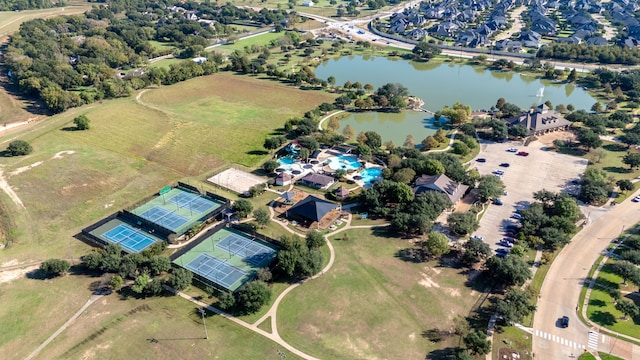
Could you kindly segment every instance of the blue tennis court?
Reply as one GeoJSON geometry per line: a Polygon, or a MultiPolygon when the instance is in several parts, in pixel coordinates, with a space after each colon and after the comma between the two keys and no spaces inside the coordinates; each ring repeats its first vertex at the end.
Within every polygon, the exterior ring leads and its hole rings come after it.
{"type": "Polygon", "coordinates": [[[270,259],[276,251],[273,249],[250,239],[234,234],[230,234],[216,244],[216,247],[223,249],[243,258],[248,263],[257,267],[261,266],[266,259],[270,259]]]}
{"type": "Polygon", "coordinates": [[[175,231],[183,225],[187,223],[189,219],[183,216],[176,214],[175,213],[158,206],[154,206],[146,211],[139,215],[141,217],[157,224],[165,228],[170,230],[175,231]]]}
{"type": "Polygon", "coordinates": [[[185,266],[185,268],[209,280],[221,285],[229,290],[234,283],[243,278],[247,273],[240,269],[208,254],[204,253],[199,255],[185,266]]]}
{"type": "Polygon", "coordinates": [[[181,192],[168,199],[168,201],[180,207],[189,209],[189,210],[200,213],[203,213],[207,211],[220,206],[218,203],[211,201],[200,196],[199,195],[185,192],[181,192]]]}
{"type": "Polygon", "coordinates": [[[124,248],[128,252],[138,253],[154,243],[156,240],[149,236],[139,231],[124,224],[121,224],[105,233],[101,236],[113,243],[118,244],[124,248]]]}

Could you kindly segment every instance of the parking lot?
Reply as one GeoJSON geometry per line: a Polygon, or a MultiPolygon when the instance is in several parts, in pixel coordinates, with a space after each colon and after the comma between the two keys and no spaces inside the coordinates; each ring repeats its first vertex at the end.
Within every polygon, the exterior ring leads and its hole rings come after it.
{"type": "Polygon", "coordinates": [[[494,250],[500,246],[496,243],[504,236],[504,226],[518,223],[518,221],[510,218],[516,210],[526,208],[533,200],[533,192],[544,189],[555,192],[578,192],[578,185],[574,183],[586,169],[587,160],[546,150],[546,145],[536,141],[525,147],[522,142],[488,143],[481,143],[482,150],[477,158],[486,158],[486,162],[476,162],[472,166],[476,167],[481,175],[487,175],[498,169],[504,171],[502,178],[508,195],[501,196],[502,206],[490,204],[480,222],[480,228],[473,234],[481,236],[494,250]],[[528,156],[518,155],[514,152],[508,152],[508,148],[515,148],[518,152],[522,151],[529,152],[528,156]],[[500,163],[508,163],[510,167],[499,167],[500,163]]]}

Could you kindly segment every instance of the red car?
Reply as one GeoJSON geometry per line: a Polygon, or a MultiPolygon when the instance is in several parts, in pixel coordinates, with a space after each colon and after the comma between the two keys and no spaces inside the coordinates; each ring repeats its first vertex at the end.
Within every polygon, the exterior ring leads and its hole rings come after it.
{"type": "Polygon", "coordinates": [[[523,151],[521,151],[517,153],[517,155],[522,156],[528,156],[529,154],[530,153],[523,151]]]}

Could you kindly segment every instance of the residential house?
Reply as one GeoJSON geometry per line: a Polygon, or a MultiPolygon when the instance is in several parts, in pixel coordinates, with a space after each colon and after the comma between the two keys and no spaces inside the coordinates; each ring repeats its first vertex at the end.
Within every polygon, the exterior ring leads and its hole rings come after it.
{"type": "Polygon", "coordinates": [[[605,46],[609,44],[608,40],[602,37],[598,36],[594,37],[591,37],[586,40],[586,43],[589,45],[600,46],[605,46]]]}
{"type": "Polygon", "coordinates": [[[469,188],[469,186],[457,182],[451,179],[447,176],[443,174],[437,175],[423,175],[417,179],[416,179],[412,188],[413,193],[417,196],[421,193],[428,191],[437,191],[445,194],[450,200],[454,208],[459,201],[465,194],[469,188]]]}
{"type": "Polygon", "coordinates": [[[286,186],[291,184],[293,179],[292,175],[287,172],[279,172],[275,179],[275,184],[278,186],[286,186]]]}

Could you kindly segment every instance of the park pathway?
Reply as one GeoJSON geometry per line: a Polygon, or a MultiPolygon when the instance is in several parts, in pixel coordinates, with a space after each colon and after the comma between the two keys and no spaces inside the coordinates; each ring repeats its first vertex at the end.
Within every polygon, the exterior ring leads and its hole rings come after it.
{"type": "Polygon", "coordinates": [[[98,294],[96,295],[92,295],[86,303],[68,320],[46,340],[28,356],[24,360],[31,360],[36,356],[50,343],[65,330],[86,310],[95,302],[104,295],[98,294]]]}

